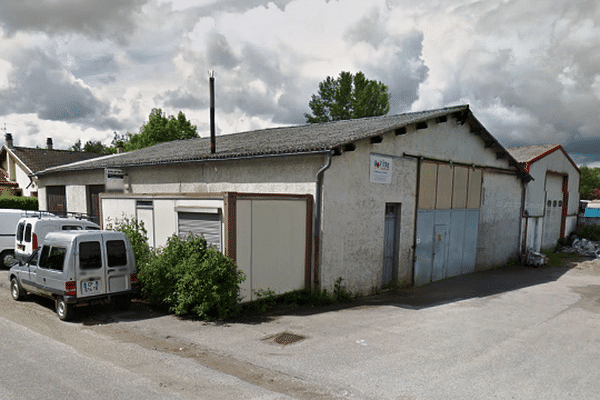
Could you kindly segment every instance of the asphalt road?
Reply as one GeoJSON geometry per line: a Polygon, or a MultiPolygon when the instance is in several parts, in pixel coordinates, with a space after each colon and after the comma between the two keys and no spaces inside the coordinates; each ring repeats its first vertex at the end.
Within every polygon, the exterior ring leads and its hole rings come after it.
{"type": "Polygon", "coordinates": [[[73,324],[60,322],[49,304],[39,300],[16,304],[10,299],[7,281],[0,272],[0,328],[5,338],[0,351],[3,378],[0,382],[0,397],[15,398],[15,386],[26,392],[21,398],[40,398],[32,395],[50,385],[60,392],[60,376],[68,376],[66,388],[77,398],[89,387],[90,398],[170,398],[269,399],[290,398],[313,399],[529,399],[599,398],[600,385],[600,261],[588,261],[569,268],[504,268],[451,279],[426,286],[368,298],[344,308],[294,310],[257,321],[213,323],[180,319],[153,311],[136,302],[130,312],[120,313],[109,307],[83,310],[73,324]],[[33,377],[48,374],[50,381],[29,387],[21,372],[31,369],[33,377]],[[65,359],[74,368],[63,371],[35,367],[65,359]],[[77,371],[87,371],[79,380],[77,371]],[[115,381],[115,390],[105,384],[115,381]],[[40,342],[40,347],[33,347],[32,341],[40,342]]]}

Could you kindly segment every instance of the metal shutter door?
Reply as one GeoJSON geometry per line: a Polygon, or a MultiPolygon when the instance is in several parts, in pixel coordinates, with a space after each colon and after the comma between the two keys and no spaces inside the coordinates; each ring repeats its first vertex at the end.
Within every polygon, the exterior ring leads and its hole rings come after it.
{"type": "Polygon", "coordinates": [[[183,238],[187,238],[191,232],[192,233],[197,236],[204,237],[208,244],[216,247],[221,252],[221,215],[219,214],[198,213],[186,212],[178,212],[178,234],[183,238]]]}

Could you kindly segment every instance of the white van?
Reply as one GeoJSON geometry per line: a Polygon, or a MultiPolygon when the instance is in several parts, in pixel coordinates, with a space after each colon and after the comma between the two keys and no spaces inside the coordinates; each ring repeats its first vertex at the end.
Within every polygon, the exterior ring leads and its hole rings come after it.
{"type": "Polygon", "coordinates": [[[14,300],[21,300],[28,292],[55,299],[57,314],[62,321],[72,319],[75,306],[103,303],[114,301],[118,309],[125,310],[130,307],[131,295],[139,289],[137,281],[134,256],[130,243],[123,232],[99,230],[101,231],[82,231],[52,232],[47,235],[41,247],[23,264],[13,264],[9,272],[11,294],[14,300]]]}
{"type": "Polygon", "coordinates": [[[12,209],[0,209],[0,267],[8,269],[14,260],[15,232],[16,227],[20,219],[26,215],[26,212],[22,210],[12,209]]]}
{"type": "Polygon", "coordinates": [[[23,262],[32,255],[33,251],[39,247],[48,233],[58,231],[81,230],[99,230],[101,226],[88,220],[77,218],[71,218],[61,217],[46,213],[39,213],[36,215],[29,215],[19,220],[15,230],[13,247],[14,249],[14,256],[17,261],[23,262]]]}

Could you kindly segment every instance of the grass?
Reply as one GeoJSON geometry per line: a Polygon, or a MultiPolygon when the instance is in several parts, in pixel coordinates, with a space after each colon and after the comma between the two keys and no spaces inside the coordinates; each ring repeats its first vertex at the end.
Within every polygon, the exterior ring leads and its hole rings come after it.
{"type": "Polygon", "coordinates": [[[562,267],[567,266],[567,264],[573,261],[578,261],[581,257],[574,253],[550,252],[542,253],[548,257],[548,266],[558,267],[562,267]]]}

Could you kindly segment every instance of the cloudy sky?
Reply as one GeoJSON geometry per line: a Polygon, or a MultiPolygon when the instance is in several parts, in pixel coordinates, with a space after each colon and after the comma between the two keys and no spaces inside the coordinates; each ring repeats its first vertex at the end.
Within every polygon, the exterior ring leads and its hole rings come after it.
{"type": "Polygon", "coordinates": [[[56,148],[67,148],[78,140],[101,140],[108,145],[115,134],[136,133],[155,106],[172,116],[182,110],[203,136],[208,135],[208,70],[215,70],[218,134],[223,134],[274,126],[304,123],[310,97],[326,76],[337,76],[340,71],[363,71],[367,77],[387,84],[391,95],[391,114],[467,104],[487,129],[505,145],[561,143],[578,163],[600,162],[600,3],[592,0],[272,0],[12,0],[0,2],[0,126],[13,134],[16,146],[44,146],[47,137],[53,137],[56,148]]]}

